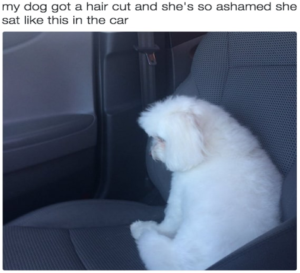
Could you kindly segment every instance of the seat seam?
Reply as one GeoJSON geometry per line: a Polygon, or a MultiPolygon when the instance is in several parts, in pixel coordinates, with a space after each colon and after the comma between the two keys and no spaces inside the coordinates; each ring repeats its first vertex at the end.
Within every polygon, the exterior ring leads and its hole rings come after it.
{"type": "Polygon", "coordinates": [[[297,65],[295,64],[264,64],[266,65],[262,64],[255,64],[251,65],[239,65],[241,66],[237,65],[236,66],[234,65],[229,68],[246,68],[263,67],[293,67],[297,65]]]}
{"type": "Polygon", "coordinates": [[[75,253],[77,256],[84,269],[87,270],[87,268],[84,263],[82,259],[80,257],[73,242],[70,231],[70,229],[66,229],[68,230],[69,237],[75,253]]]}
{"type": "MultiPolygon", "coordinates": [[[[38,209],[35,211],[29,212],[29,216],[40,213],[39,209],[40,210],[43,210],[43,213],[45,213],[54,209],[59,209],[66,208],[74,205],[74,203],[75,203],[79,204],[80,201],[78,201],[78,203],[76,201],[73,201],[69,202],[65,202],[65,204],[61,203],[60,205],[60,203],[53,205],[55,207],[53,208],[51,205],[48,207],[38,209]]],[[[118,200],[116,201],[120,204],[121,202],[123,206],[129,206],[127,207],[138,206],[145,206],[148,210],[148,206],[150,210],[153,209],[159,208],[159,206],[149,206],[141,203],[129,201],[118,200]]],[[[93,203],[97,203],[99,202],[108,204],[114,202],[113,200],[89,200],[89,202],[93,203]]],[[[22,221],[22,225],[26,224],[31,221],[29,220],[31,219],[26,219],[22,221]]],[[[13,224],[13,222],[18,220],[19,218],[16,219],[11,221],[13,224]]],[[[26,215],[22,215],[24,216],[20,216],[20,218],[22,218],[26,215]]],[[[10,225],[12,224],[8,223],[6,224],[10,225]]]]}
{"type": "Polygon", "coordinates": [[[26,226],[8,226],[4,228],[28,228],[39,229],[54,230],[52,229],[61,230],[69,230],[67,231],[73,230],[86,229],[95,228],[99,228],[116,227],[129,227],[131,223],[129,224],[121,224],[112,225],[98,226],[80,227],[75,228],[65,227],[48,227],[26,226]]]}
{"type": "MultiPolygon", "coordinates": [[[[289,174],[294,165],[295,163],[296,165],[296,157],[293,161],[293,162],[290,166],[289,170],[286,173],[286,177],[289,174]]],[[[281,219],[283,219],[283,204],[282,206],[283,202],[282,204],[283,200],[283,196],[281,196],[281,201],[280,199],[281,205],[281,219]]],[[[286,207],[291,207],[289,206],[293,205],[293,201],[292,199],[288,199],[287,204],[286,202],[286,207]]],[[[296,209],[297,211],[297,182],[296,184],[296,209]]],[[[295,158],[295,155],[294,156],[295,158]]],[[[296,178],[297,180],[297,177],[296,178]]]]}
{"type": "Polygon", "coordinates": [[[191,72],[191,76],[193,84],[196,86],[196,89],[199,97],[201,98],[201,92],[198,86],[195,78],[191,72]]]}
{"type": "Polygon", "coordinates": [[[220,98],[219,105],[223,105],[223,100],[225,91],[228,81],[230,67],[230,57],[229,40],[229,33],[227,33],[226,36],[227,55],[226,59],[227,57],[227,63],[226,80],[225,79],[224,83],[221,94],[220,98]]]}
{"type": "Polygon", "coordinates": [[[243,256],[251,251],[252,251],[258,248],[259,247],[266,245],[270,239],[273,239],[279,237],[288,233],[294,229],[295,229],[295,226],[293,225],[291,226],[286,228],[286,230],[280,232],[279,230],[277,234],[276,234],[268,236],[268,237],[263,239],[263,241],[258,242],[248,248],[244,250],[241,250],[241,253],[236,254],[229,258],[228,256],[228,259],[230,260],[222,262],[220,260],[220,265],[215,266],[213,270],[219,270],[217,269],[221,267],[221,268],[243,256]]]}

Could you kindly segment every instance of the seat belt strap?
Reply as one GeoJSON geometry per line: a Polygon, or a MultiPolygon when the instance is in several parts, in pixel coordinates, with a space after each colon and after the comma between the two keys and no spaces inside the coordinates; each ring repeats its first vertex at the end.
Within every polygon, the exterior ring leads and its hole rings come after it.
{"type": "Polygon", "coordinates": [[[150,32],[138,32],[138,46],[134,46],[135,50],[139,52],[140,73],[141,89],[141,97],[143,106],[146,106],[156,100],[156,84],[155,71],[155,67],[157,63],[155,53],[160,49],[154,42],[154,33],[150,32]]]}

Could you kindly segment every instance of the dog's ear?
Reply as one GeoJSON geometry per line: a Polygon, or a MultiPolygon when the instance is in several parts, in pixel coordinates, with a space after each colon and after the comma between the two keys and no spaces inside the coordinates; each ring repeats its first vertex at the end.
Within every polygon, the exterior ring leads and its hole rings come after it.
{"type": "Polygon", "coordinates": [[[204,160],[205,154],[205,147],[204,143],[203,134],[201,131],[201,123],[198,117],[192,113],[186,112],[177,112],[171,114],[167,120],[165,127],[167,134],[166,142],[165,159],[165,163],[167,167],[170,171],[185,171],[199,164],[204,160]]]}

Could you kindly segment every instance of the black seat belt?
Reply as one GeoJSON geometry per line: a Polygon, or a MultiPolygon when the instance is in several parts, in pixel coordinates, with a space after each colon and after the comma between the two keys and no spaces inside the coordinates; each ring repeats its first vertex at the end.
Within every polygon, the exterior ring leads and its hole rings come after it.
{"type": "Polygon", "coordinates": [[[154,42],[154,33],[150,32],[138,32],[138,46],[133,46],[139,53],[140,70],[141,90],[141,96],[143,105],[146,106],[156,100],[156,84],[155,71],[155,67],[157,63],[155,53],[160,49],[154,42]]]}

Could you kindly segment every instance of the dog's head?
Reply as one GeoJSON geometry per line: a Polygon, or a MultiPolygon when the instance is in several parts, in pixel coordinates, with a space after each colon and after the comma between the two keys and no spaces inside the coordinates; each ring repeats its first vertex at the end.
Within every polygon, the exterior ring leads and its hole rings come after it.
{"type": "Polygon", "coordinates": [[[205,149],[204,140],[201,128],[201,118],[198,112],[194,111],[197,101],[194,99],[182,96],[175,97],[171,97],[162,102],[155,103],[146,111],[142,113],[138,121],[140,125],[153,140],[152,141],[151,154],[154,160],[159,160],[163,162],[169,171],[186,171],[198,165],[204,160],[205,154],[205,149]]]}

